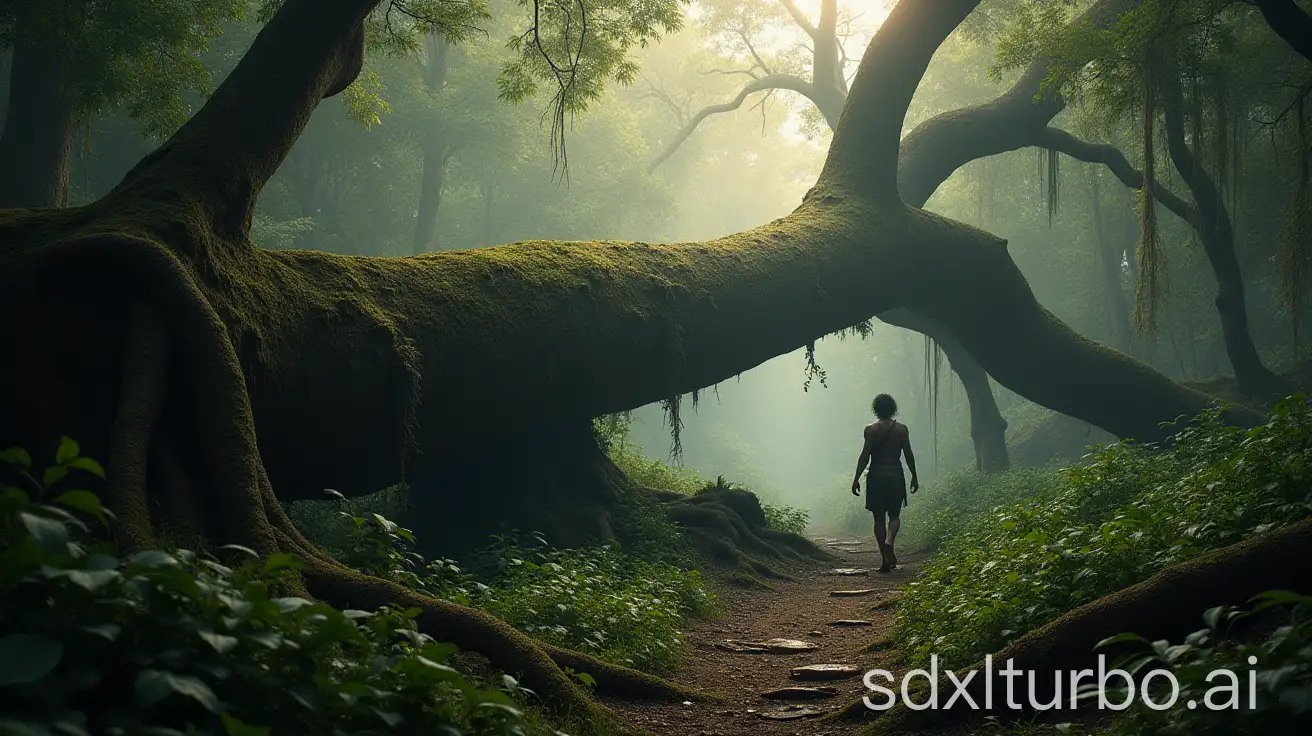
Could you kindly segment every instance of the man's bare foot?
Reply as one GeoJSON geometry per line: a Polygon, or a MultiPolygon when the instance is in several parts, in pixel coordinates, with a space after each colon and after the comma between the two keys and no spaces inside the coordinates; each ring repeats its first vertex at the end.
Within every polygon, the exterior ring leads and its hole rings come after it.
{"type": "Polygon", "coordinates": [[[891,544],[887,546],[887,552],[885,556],[885,564],[889,566],[891,570],[897,568],[897,560],[893,546],[891,544]]]}

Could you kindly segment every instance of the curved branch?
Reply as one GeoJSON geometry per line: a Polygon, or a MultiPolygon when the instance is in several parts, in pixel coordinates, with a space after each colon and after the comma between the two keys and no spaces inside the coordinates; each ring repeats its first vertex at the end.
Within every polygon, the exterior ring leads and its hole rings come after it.
{"type": "Polygon", "coordinates": [[[652,172],[665,160],[675,153],[705,119],[713,115],[732,111],[738,109],[750,95],[760,92],[771,90],[788,90],[800,93],[814,101],[816,96],[815,87],[812,83],[795,75],[783,74],[774,74],[751,81],[743,87],[732,101],[704,107],[685,124],[667,147],[648,167],[648,173],[652,172]]]}
{"type": "Polygon", "coordinates": [[[1312,62],[1312,16],[1302,10],[1294,0],[1252,0],[1258,7],[1270,28],[1287,42],[1292,49],[1308,60],[1312,62]]]}
{"type": "Polygon", "coordinates": [[[818,34],[817,28],[811,24],[809,20],[796,4],[791,0],[779,0],[799,27],[815,40],[818,34]]]}
{"type": "MultiPolygon", "coordinates": [[[[1133,167],[1119,149],[1109,144],[1088,142],[1078,138],[1066,131],[1048,126],[1040,135],[1036,146],[1054,150],[1086,163],[1102,164],[1128,188],[1135,190],[1143,187],[1143,173],[1133,167]]],[[[1154,197],[1169,210],[1191,225],[1197,220],[1195,208],[1165,187],[1160,180],[1154,180],[1154,197]]]]}
{"type": "MultiPolygon", "coordinates": [[[[905,203],[922,208],[939,186],[960,167],[974,160],[1034,145],[1039,135],[1054,117],[1064,109],[1065,101],[1059,94],[1042,93],[1041,85],[1049,74],[1049,59],[1039,58],[1031,65],[1009,91],[987,103],[942,113],[922,123],[903,139],[898,159],[897,190],[905,203]]],[[[1089,25],[1096,28],[1107,28],[1121,15],[1139,5],[1142,0],[1101,0],[1072,23],[1089,25]]]]}

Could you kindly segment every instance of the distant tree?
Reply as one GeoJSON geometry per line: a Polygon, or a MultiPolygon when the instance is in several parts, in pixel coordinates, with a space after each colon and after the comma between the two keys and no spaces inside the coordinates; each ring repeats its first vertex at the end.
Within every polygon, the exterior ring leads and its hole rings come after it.
{"type": "Polygon", "coordinates": [[[8,100],[0,142],[0,207],[66,206],[68,201],[69,173],[76,127],[89,116],[122,107],[153,135],[166,135],[178,127],[191,113],[189,93],[207,93],[211,76],[198,56],[226,22],[240,18],[249,8],[250,0],[126,0],[112,4],[90,0],[15,0],[0,5],[0,47],[12,48],[8,100]]]}

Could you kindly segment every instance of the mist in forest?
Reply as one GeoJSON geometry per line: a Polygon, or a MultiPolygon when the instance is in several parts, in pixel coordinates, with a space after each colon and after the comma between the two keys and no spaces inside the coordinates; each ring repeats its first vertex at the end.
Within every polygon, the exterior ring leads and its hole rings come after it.
{"type": "MultiPolygon", "coordinates": [[[[394,256],[481,247],[528,239],[679,241],[718,238],[785,216],[797,206],[821,169],[831,133],[826,117],[810,99],[787,88],[765,86],[729,105],[746,85],[775,76],[813,79],[817,45],[783,3],[766,1],[700,0],[678,9],[680,28],[631,51],[629,67],[614,69],[554,132],[551,85],[506,91],[504,68],[518,53],[506,43],[525,22],[520,5],[494,1],[489,18],[459,44],[431,36],[405,49],[372,48],[356,83],[317,109],[309,126],[258,201],[251,236],[259,247],[394,256]],[[735,108],[705,114],[711,105],[735,108]]],[[[744,484],[768,500],[810,509],[820,518],[831,505],[853,503],[846,492],[875,393],[888,392],[898,399],[925,481],[974,465],[969,404],[947,356],[932,339],[876,319],[864,330],[831,336],[680,400],[677,457],[669,407],[655,404],[633,411],[632,437],[651,457],[744,484]]],[[[1213,302],[1216,279],[1190,225],[1158,205],[1157,219],[1169,286],[1151,333],[1133,330],[1140,231],[1138,196],[1107,169],[1031,147],[972,162],[959,170],[932,196],[927,208],[1002,236],[1042,305],[1091,340],[1125,350],[1176,379],[1203,380],[1232,372],[1213,302]]],[[[1233,93],[1237,121],[1222,124],[1235,143],[1221,191],[1232,214],[1253,340],[1267,368],[1285,370],[1297,357],[1276,260],[1286,196],[1288,137],[1260,144],[1280,79],[1233,93]]],[[[141,99],[106,106],[80,118],[68,184],[70,205],[95,201],[203,101],[204,85],[181,86],[174,104],[145,114],[141,99]]],[[[1021,70],[998,59],[1019,2],[986,2],[939,50],[906,119],[907,130],[937,113],[993,99],[1010,87],[1021,70]]],[[[1131,105],[1116,110],[1105,101],[1074,99],[1055,124],[1119,147],[1137,165],[1142,157],[1141,126],[1131,105]]],[[[834,31],[843,86],[854,76],[863,49],[893,4],[885,0],[839,0],[834,31]]],[[[197,57],[216,85],[244,52],[259,28],[255,13],[217,19],[222,28],[197,57]]],[[[1014,439],[1052,413],[994,384],[993,393],[1014,439]]],[[[1067,454],[1111,436],[1083,424],[1066,445],[1067,454]]],[[[821,15],[821,0],[804,0],[795,6],[811,24],[821,15]]],[[[0,106],[7,102],[8,84],[0,80],[0,106]]],[[[1022,459],[1043,462],[1046,449],[1022,459]]],[[[1164,166],[1168,186],[1182,186],[1164,166]]]]}

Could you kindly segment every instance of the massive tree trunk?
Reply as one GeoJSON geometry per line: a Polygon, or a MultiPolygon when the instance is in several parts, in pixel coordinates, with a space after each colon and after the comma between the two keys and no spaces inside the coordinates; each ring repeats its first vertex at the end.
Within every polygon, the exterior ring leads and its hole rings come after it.
{"type": "MultiPolygon", "coordinates": [[[[446,169],[453,151],[438,125],[428,132],[421,145],[422,153],[422,168],[415,232],[411,252],[416,255],[435,250],[437,245],[438,220],[446,169]]],[[[425,86],[431,96],[439,94],[445,83],[452,44],[432,30],[426,41],[427,58],[424,73],[425,86]]]]}
{"type": "Polygon", "coordinates": [[[0,139],[0,207],[62,207],[67,205],[72,152],[75,109],[65,72],[62,50],[51,38],[19,39],[13,50],[11,67],[8,106],[0,139]]]}
{"type": "Polygon", "coordinates": [[[364,606],[399,600],[422,608],[421,624],[438,637],[486,654],[559,709],[601,715],[552,661],[631,683],[623,669],[545,648],[489,617],[352,573],[313,547],[291,524],[279,501],[318,497],[325,486],[356,496],[408,479],[413,489],[446,499],[453,515],[491,488],[444,483],[453,457],[520,453],[524,421],[565,428],[715,383],[876,314],[902,306],[945,326],[998,382],[1040,403],[1127,436],[1162,438],[1161,422],[1201,411],[1209,399],[1114,351],[1085,340],[1042,308],[997,237],[905,205],[897,195],[898,138],[909,101],[934,51],[978,0],[918,0],[898,4],[865,55],[824,169],[797,211],[778,221],[715,241],[677,244],[531,242],[406,258],[377,258],[255,249],[247,237],[255,200],[324,97],[339,93],[358,74],[363,54],[363,21],[377,0],[287,0],[201,111],[100,201],[74,210],[0,210],[0,309],[34,317],[0,323],[0,339],[14,351],[0,373],[0,446],[23,444],[43,455],[61,432],[79,438],[87,454],[107,460],[107,501],[119,519],[117,533],[125,548],[151,547],[181,526],[208,544],[236,543],[261,553],[294,552],[307,558],[307,591],[339,605],[364,606]],[[890,287],[870,290],[875,274],[890,287]]]}

